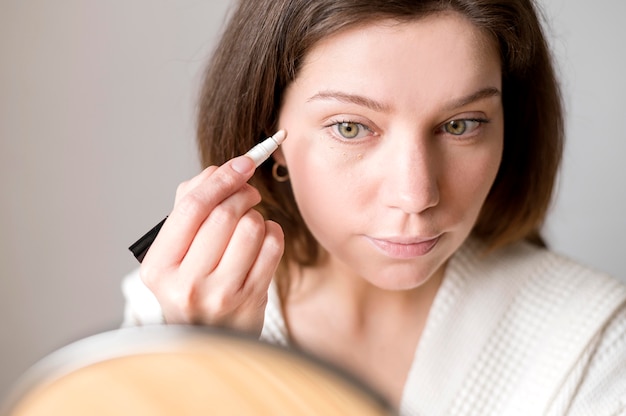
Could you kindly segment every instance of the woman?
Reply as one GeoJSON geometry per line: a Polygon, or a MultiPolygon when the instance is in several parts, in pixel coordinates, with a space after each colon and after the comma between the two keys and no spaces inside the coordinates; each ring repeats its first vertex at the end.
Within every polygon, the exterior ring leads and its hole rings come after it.
{"type": "Polygon", "coordinates": [[[206,170],[179,187],[174,208],[137,274],[126,279],[127,325],[158,322],[217,325],[258,334],[265,340],[299,348],[339,365],[370,383],[405,414],[615,414],[626,411],[626,288],[616,280],[589,270],[546,250],[538,234],[550,202],[561,156],[563,125],[560,96],[549,53],[532,0],[493,0],[417,1],[267,0],[239,2],[207,71],[199,109],[198,143],[206,170]],[[253,162],[242,153],[280,128],[288,130],[288,137],[269,163],[254,171],[253,162]]]}

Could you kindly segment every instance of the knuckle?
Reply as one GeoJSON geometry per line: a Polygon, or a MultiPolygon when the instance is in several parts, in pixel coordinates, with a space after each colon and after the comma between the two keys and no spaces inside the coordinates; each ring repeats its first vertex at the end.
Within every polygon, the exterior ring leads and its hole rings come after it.
{"type": "Polygon", "coordinates": [[[207,314],[212,322],[218,322],[225,319],[236,307],[236,303],[233,294],[224,290],[213,290],[207,297],[205,308],[207,314]]]}
{"type": "Polygon", "coordinates": [[[267,220],[266,223],[266,228],[267,230],[265,243],[269,251],[272,253],[282,254],[284,251],[284,232],[281,226],[274,222],[267,220]]]}
{"type": "Polygon", "coordinates": [[[234,206],[226,204],[221,204],[213,209],[208,218],[209,222],[219,225],[221,225],[229,223],[234,222],[238,219],[239,215],[237,208],[234,206]]]}
{"type": "Polygon", "coordinates": [[[251,210],[248,210],[243,218],[248,223],[252,226],[256,228],[260,228],[265,229],[265,221],[262,215],[258,211],[254,209],[249,209],[251,210]]]}
{"type": "Polygon", "coordinates": [[[246,184],[246,185],[243,189],[243,190],[246,194],[246,196],[253,206],[261,202],[262,198],[260,193],[257,188],[254,187],[248,184],[246,184]]]}
{"type": "Polygon", "coordinates": [[[151,265],[147,261],[141,264],[139,271],[139,275],[141,280],[146,286],[150,288],[154,287],[159,280],[159,278],[162,274],[160,269],[151,265]]]}
{"type": "Polygon", "coordinates": [[[211,176],[212,183],[217,194],[225,195],[230,194],[233,189],[241,185],[239,183],[239,179],[230,174],[226,173],[222,169],[211,176]]]}
{"type": "Polygon", "coordinates": [[[268,232],[271,236],[272,236],[277,240],[283,241],[284,239],[284,232],[282,228],[277,222],[271,220],[267,220],[265,221],[268,232]]]}
{"type": "Polygon", "coordinates": [[[241,230],[243,234],[247,236],[251,239],[257,239],[262,238],[265,234],[265,221],[261,214],[258,211],[251,209],[240,219],[238,226],[241,230]]]}
{"type": "Polygon", "coordinates": [[[182,182],[178,186],[176,194],[176,206],[184,215],[193,216],[204,213],[206,209],[218,200],[220,195],[224,197],[229,194],[236,185],[236,179],[229,175],[216,170],[219,168],[215,166],[210,166],[200,174],[190,180],[182,182]]]}
{"type": "Polygon", "coordinates": [[[213,165],[207,167],[196,177],[203,179],[210,176],[211,175],[219,168],[219,166],[213,165]]]}
{"type": "Polygon", "coordinates": [[[185,181],[180,183],[177,187],[175,196],[175,200],[178,201],[186,194],[189,187],[190,181],[185,181]]]}
{"type": "Polygon", "coordinates": [[[249,279],[246,283],[241,289],[241,295],[242,299],[245,299],[245,303],[249,306],[265,305],[267,298],[267,286],[264,281],[264,279],[259,279],[260,275],[257,274],[254,278],[249,279]]]}
{"type": "Polygon", "coordinates": [[[203,201],[200,195],[196,192],[192,191],[183,196],[177,203],[176,208],[180,214],[186,217],[190,218],[194,218],[200,216],[204,210],[204,206],[203,201]]]}
{"type": "Polygon", "coordinates": [[[196,288],[192,285],[188,285],[177,288],[176,290],[170,290],[169,293],[170,298],[168,302],[172,305],[175,305],[176,313],[178,316],[182,317],[184,322],[192,322],[196,321],[199,314],[199,306],[197,300],[198,298],[196,288]]]}

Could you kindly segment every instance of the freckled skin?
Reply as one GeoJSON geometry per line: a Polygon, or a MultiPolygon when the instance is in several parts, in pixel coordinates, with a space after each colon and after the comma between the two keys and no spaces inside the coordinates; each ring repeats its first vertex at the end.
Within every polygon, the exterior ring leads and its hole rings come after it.
{"type": "Polygon", "coordinates": [[[501,157],[503,138],[502,103],[499,95],[490,96],[457,108],[449,108],[458,100],[486,88],[501,89],[501,68],[495,43],[459,14],[447,14],[403,24],[380,22],[363,31],[358,28],[344,31],[319,43],[309,54],[297,79],[287,90],[280,116],[280,125],[289,131],[290,137],[275,156],[288,166],[291,182],[299,208],[310,230],[335,262],[343,267],[336,272],[352,274],[384,289],[407,289],[416,287],[441,270],[447,260],[462,243],[470,232],[497,172],[501,157]],[[401,261],[390,259],[367,242],[368,238],[404,237],[427,238],[440,235],[440,241],[427,256],[401,261]],[[457,118],[474,117],[490,120],[461,138],[442,132],[441,125],[457,118]],[[359,123],[371,130],[355,140],[342,138],[337,128],[327,126],[335,119],[359,123]],[[384,110],[343,99],[310,99],[323,90],[363,96],[384,106],[384,110]]]}

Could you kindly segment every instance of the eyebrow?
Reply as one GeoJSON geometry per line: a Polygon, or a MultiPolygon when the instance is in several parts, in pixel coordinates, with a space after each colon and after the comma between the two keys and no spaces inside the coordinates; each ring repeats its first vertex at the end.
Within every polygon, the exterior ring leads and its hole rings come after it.
{"type": "Polygon", "coordinates": [[[378,112],[390,112],[391,108],[390,106],[386,104],[361,95],[332,90],[325,90],[317,93],[308,99],[307,102],[310,102],[318,100],[335,100],[343,103],[354,104],[368,108],[378,112]]]}
{"type": "Polygon", "coordinates": [[[494,87],[486,87],[476,92],[466,96],[454,100],[448,105],[445,107],[449,110],[454,110],[484,99],[494,97],[500,97],[501,93],[499,89],[494,87]]]}
{"type": "MultiPolygon", "coordinates": [[[[354,104],[368,108],[378,112],[391,112],[391,106],[368,97],[357,94],[352,94],[334,90],[325,90],[317,93],[308,99],[307,102],[312,102],[318,100],[335,100],[343,103],[354,104]]],[[[446,109],[453,110],[463,107],[477,101],[488,98],[501,96],[500,89],[493,87],[486,87],[474,93],[454,100],[446,106],[446,109]]]]}

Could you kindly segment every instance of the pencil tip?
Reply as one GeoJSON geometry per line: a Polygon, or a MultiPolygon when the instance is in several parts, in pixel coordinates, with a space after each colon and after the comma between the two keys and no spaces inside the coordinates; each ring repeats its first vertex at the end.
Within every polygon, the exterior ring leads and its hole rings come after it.
{"type": "Polygon", "coordinates": [[[279,145],[284,141],[287,136],[287,131],[283,129],[281,130],[280,130],[275,134],[272,137],[277,144],[279,145]]]}

